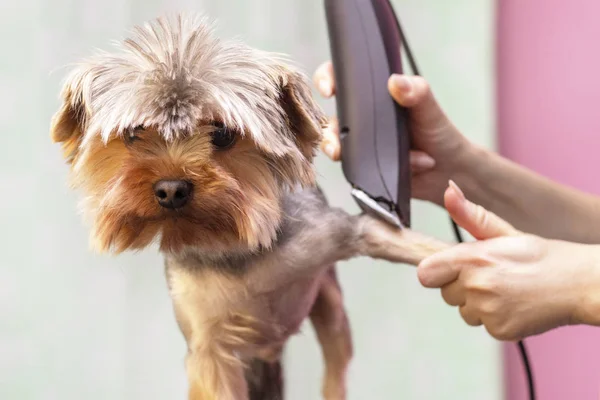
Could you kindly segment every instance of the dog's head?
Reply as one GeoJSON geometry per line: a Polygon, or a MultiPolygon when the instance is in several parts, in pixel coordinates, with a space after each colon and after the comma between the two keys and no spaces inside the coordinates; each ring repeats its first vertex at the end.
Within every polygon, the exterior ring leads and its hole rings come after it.
{"type": "Polygon", "coordinates": [[[82,190],[84,195],[83,211],[91,219],[93,244],[97,250],[119,252],[129,249],[141,249],[158,238],[162,251],[175,252],[189,246],[207,250],[220,251],[268,246],[275,236],[281,213],[279,198],[289,188],[314,184],[312,160],[320,139],[324,116],[312,98],[307,78],[279,56],[254,49],[235,41],[222,41],[214,36],[211,24],[201,17],[179,16],[173,20],[158,19],[135,29],[133,37],[122,42],[118,53],[100,53],[80,64],[69,75],[62,91],[62,105],[52,119],[51,138],[61,144],[71,169],[73,186],[82,190]]]}

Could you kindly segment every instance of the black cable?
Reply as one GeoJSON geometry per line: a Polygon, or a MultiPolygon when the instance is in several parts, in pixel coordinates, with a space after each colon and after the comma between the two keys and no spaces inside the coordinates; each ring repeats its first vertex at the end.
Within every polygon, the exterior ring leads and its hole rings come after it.
{"type": "Polygon", "coordinates": [[[460,243],[464,242],[464,240],[462,236],[462,234],[457,224],[451,218],[452,225],[456,240],[460,243]]]}
{"type": "Polygon", "coordinates": [[[523,340],[518,341],[518,345],[524,367],[526,371],[528,384],[529,393],[529,397],[531,400],[535,400],[535,389],[533,375],[532,370],[526,348],[523,340]]]}
{"type": "MultiPolygon", "coordinates": [[[[532,370],[529,360],[528,354],[523,340],[519,340],[517,344],[521,356],[522,362],[526,372],[528,385],[529,397],[530,400],[535,400],[535,388],[532,370]]],[[[396,16],[396,22],[401,41],[405,49],[410,66],[415,75],[421,76],[411,51],[410,47],[401,27],[400,22],[396,16]]],[[[455,221],[451,218],[452,225],[456,239],[460,243],[464,242],[461,231],[455,221]]],[[[392,7],[391,3],[389,7],[392,7]]]]}

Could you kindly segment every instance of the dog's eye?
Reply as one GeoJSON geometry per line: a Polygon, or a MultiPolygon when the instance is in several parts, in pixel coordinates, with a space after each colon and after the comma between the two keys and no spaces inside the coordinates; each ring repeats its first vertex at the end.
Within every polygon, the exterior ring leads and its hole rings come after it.
{"type": "Polygon", "coordinates": [[[129,144],[133,143],[135,141],[140,139],[139,134],[145,130],[145,127],[142,125],[140,125],[130,129],[126,132],[125,137],[125,141],[129,144]]]}
{"type": "Polygon", "coordinates": [[[237,137],[236,132],[232,129],[228,128],[222,124],[218,123],[214,123],[215,128],[212,134],[212,143],[216,148],[221,149],[225,149],[231,147],[235,142],[237,137]]]}

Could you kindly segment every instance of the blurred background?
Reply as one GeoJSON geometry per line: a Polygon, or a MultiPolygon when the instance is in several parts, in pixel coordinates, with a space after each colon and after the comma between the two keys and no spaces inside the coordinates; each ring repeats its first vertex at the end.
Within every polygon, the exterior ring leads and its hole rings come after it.
{"type": "MultiPolygon", "coordinates": [[[[59,105],[58,94],[68,65],[97,48],[109,49],[113,40],[122,39],[132,25],[169,11],[202,11],[219,20],[219,34],[224,37],[241,36],[252,46],[289,53],[311,74],[329,55],[322,1],[290,0],[5,0],[0,3],[0,44],[4,50],[0,63],[0,130],[2,134],[0,176],[4,191],[0,208],[2,255],[0,266],[0,400],[85,399],[89,400],[184,399],[187,388],[184,367],[185,344],[175,322],[164,279],[162,259],[154,249],[115,258],[91,254],[88,247],[88,231],[77,213],[77,196],[66,187],[67,170],[57,145],[50,144],[48,131],[50,118],[59,105]]],[[[353,331],[355,355],[350,371],[349,399],[501,399],[503,394],[501,348],[482,328],[470,328],[460,319],[458,310],[446,306],[437,292],[420,287],[413,268],[358,258],[338,266],[353,331]]],[[[487,0],[394,0],[394,4],[420,67],[449,116],[473,141],[488,147],[494,147],[494,2],[487,0]]],[[[322,370],[321,353],[309,323],[292,339],[285,355],[288,400],[319,399],[322,370]]],[[[317,164],[320,182],[333,204],[358,212],[338,165],[320,155],[317,164]]],[[[414,202],[414,228],[445,240],[454,240],[447,214],[431,205],[414,202]]],[[[335,114],[335,102],[320,100],[329,114],[335,114]]]]}

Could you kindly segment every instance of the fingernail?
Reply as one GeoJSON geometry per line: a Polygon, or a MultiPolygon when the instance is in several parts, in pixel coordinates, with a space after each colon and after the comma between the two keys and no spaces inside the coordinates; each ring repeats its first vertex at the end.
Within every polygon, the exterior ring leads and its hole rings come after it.
{"type": "Polygon", "coordinates": [[[454,181],[450,180],[449,181],[449,186],[458,194],[461,199],[462,200],[466,200],[466,198],[462,190],[456,185],[454,181]]]}
{"type": "Polygon", "coordinates": [[[435,160],[431,157],[429,155],[423,154],[418,154],[415,161],[417,165],[417,166],[423,169],[430,169],[434,167],[435,165],[435,160]]]}
{"type": "Polygon", "coordinates": [[[327,143],[324,150],[329,157],[333,159],[335,154],[335,146],[331,143],[327,143]]]}
{"type": "Polygon", "coordinates": [[[330,86],[325,79],[323,79],[319,81],[319,87],[322,94],[323,95],[326,97],[332,96],[331,95],[331,88],[330,86]]]}
{"type": "Polygon", "coordinates": [[[404,75],[393,74],[391,79],[393,83],[397,88],[406,93],[410,93],[412,89],[412,84],[411,79],[404,75]]]}

